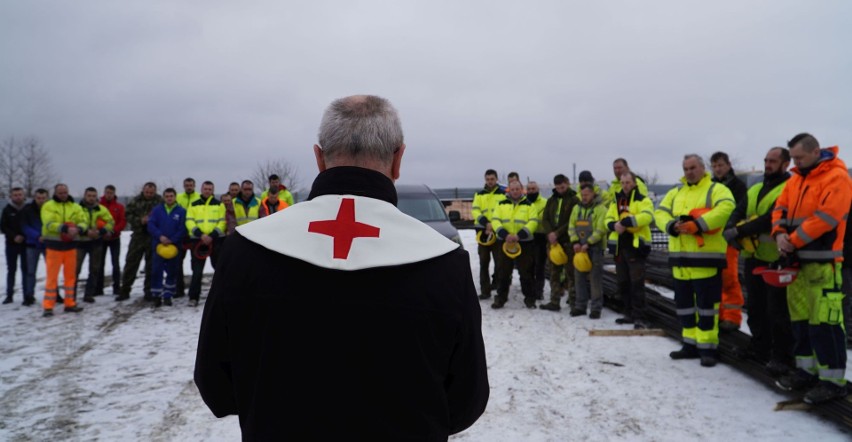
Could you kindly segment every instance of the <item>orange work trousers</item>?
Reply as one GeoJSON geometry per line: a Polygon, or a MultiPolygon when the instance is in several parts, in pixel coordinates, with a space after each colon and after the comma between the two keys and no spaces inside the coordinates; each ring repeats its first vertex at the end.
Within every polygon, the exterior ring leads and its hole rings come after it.
{"type": "Polygon", "coordinates": [[[726,253],[727,266],[722,272],[722,295],[719,314],[719,320],[732,322],[738,326],[742,324],[742,308],[744,304],[744,298],[738,275],[738,257],[740,252],[735,248],[728,245],[726,253]]]}
{"type": "Polygon", "coordinates": [[[60,269],[63,269],[64,281],[63,291],[64,293],[64,307],[72,307],[76,306],[75,294],[76,286],[76,267],[77,249],[63,250],[58,250],[46,249],[46,269],[45,294],[43,304],[43,308],[47,310],[52,310],[56,302],[58,290],[58,282],[60,269]]]}

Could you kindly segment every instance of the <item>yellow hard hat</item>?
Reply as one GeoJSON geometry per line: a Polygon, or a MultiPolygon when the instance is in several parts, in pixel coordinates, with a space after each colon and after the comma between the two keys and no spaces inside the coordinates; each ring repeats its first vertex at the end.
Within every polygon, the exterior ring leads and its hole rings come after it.
{"type": "Polygon", "coordinates": [[[510,258],[514,259],[521,255],[522,249],[520,243],[512,243],[504,242],[502,249],[505,254],[510,258]]]}
{"type": "MultiPolygon", "coordinates": [[[[631,233],[636,233],[642,228],[637,226],[635,227],[627,227],[626,230],[631,233]]],[[[628,212],[623,212],[620,216],[620,220],[631,216],[632,214],[628,212]]]]}
{"type": "Polygon", "coordinates": [[[156,249],[156,253],[161,257],[166,260],[171,259],[177,256],[178,252],[177,247],[173,244],[161,244],[163,243],[157,245],[156,249]]]}
{"type": "Polygon", "coordinates": [[[477,243],[484,246],[488,246],[493,245],[496,241],[496,236],[493,232],[486,236],[484,240],[483,239],[484,230],[479,230],[476,234],[477,243]]]}
{"type": "Polygon", "coordinates": [[[757,246],[757,242],[758,242],[756,238],[752,236],[747,236],[749,237],[744,237],[739,239],[738,241],[743,251],[750,253],[755,253],[757,246]]]}
{"type": "Polygon", "coordinates": [[[573,263],[575,269],[581,272],[586,273],[591,271],[592,267],[592,263],[589,256],[587,252],[580,251],[574,254],[573,263]]]}
{"type": "Polygon", "coordinates": [[[568,257],[563,248],[559,243],[554,243],[550,248],[549,253],[549,257],[553,264],[558,265],[565,265],[568,261],[568,257]]]}
{"type": "MultiPolygon", "coordinates": [[[[743,251],[750,253],[755,253],[758,243],[758,239],[754,236],[749,236],[738,239],[738,241],[743,251]]],[[[757,215],[753,215],[747,220],[742,220],[737,223],[737,226],[740,226],[744,224],[757,218],[757,215]]]]}

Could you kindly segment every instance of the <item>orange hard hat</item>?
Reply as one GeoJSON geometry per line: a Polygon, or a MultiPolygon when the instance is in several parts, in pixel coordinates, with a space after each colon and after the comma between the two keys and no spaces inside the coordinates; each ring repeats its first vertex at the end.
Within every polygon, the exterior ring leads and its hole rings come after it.
{"type": "MultiPolygon", "coordinates": [[[[703,215],[711,211],[711,208],[697,208],[689,211],[689,216],[693,218],[694,220],[699,218],[703,215]]],[[[714,234],[718,233],[722,229],[716,228],[703,233],[714,234]]]]}

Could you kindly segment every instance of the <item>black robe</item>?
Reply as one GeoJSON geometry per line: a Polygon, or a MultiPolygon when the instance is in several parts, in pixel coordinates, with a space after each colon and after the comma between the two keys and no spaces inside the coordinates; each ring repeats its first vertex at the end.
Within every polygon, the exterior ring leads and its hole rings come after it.
{"type": "MultiPolygon", "coordinates": [[[[442,440],[471,426],[484,411],[489,394],[479,301],[473,282],[468,253],[460,248],[417,262],[347,271],[332,269],[279,253],[248,239],[240,230],[226,239],[202,318],[194,378],[204,400],[217,417],[238,413],[244,440],[442,440]]],[[[335,167],[321,173],[315,181],[309,199],[329,195],[357,195],[396,204],[396,194],[392,181],[375,171],[353,167],[335,167]]],[[[286,215],[304,203],[303,212],[313,204],[310,200],[245,226],[286,215]]],[[[312,233],[283,229],[276,241],[312,233]]]]}

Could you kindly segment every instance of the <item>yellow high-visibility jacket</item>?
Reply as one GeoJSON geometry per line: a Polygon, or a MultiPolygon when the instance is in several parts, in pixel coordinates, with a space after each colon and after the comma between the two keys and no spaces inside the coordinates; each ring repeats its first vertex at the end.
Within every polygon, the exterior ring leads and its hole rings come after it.
{"type": "Polygon", "coordinates": [[[726,186],[713,182],[709,173],[704,176],[697,184],[690,185],[682,178],[682,185],[671,189],[660,203],[655,213],[655,221],[657,226],[669,234],[669,262],[673,267],[673,277],[680,280],[704,279],[711,277],[727,265],[726,255],[727,243],[723,236],[722,231],[735,207],[733,195],[726,186]],[[679,234],[672,229],[675,223],[690,216],[692,210],[705,208],[710,210],[694,220],[699,228],[699,235],[679,234]],[[703,246],[698,245],[703,241],[703,246]]]}

